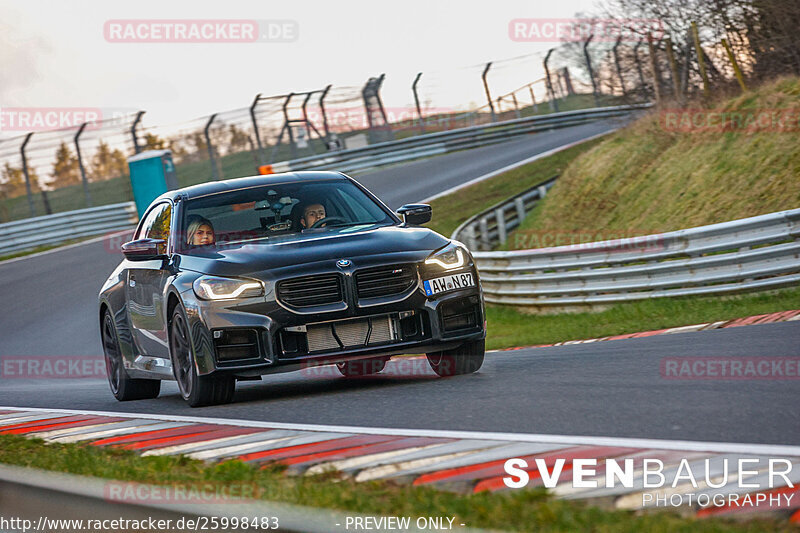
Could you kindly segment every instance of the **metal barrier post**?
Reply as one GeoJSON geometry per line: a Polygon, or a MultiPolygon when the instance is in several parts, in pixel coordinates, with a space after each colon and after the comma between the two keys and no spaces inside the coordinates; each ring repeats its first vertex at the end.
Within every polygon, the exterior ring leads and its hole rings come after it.
{"type": "Polygon", "coordinates": [[[590,56],[588,51],[588,47],[593,38],[593,34],[590,34],[583,46],[583,51],[588,71],[592,86],[593,92],[594,103],[596,107],[599,107],[598,91],[590,56]]]}
{"type": "Polygon", "coordinates": [[[513,103],[515,108],[515,113],[517,119],[521,118],[521,113],[519,108],[517,99],[515,93],[511,93],[513,103]]]}
{"type": "Polygon", "coordinates": [[[497,227],[498,237],[500,244],[505,244],[507,239],[506,227],[505,226],[504,208],[501,206],[495,210],[495,216],[497,223],[497,227]]]}
{"type": "Polygon", "coordinates": [[[551,48],[547,53],[544,60],[543,64],[546,76],[546,85],[548,93],[550,97],[550,104],[551,108],[554,112],[558,112],[558,106],[553,87],[550,71],[548,67],[548,63],[551,55],[555,49],[551,48]]]}
{"type": "Polygon", "coordinates": [[[262,166],[266,164],[264,150],[257,121],[255,110],[260,99],[261,95],[260,93],[255,96],[254,100],[249,109],[250,114],[256,140],[258,151],[258,157],[257,162],[262,166]]]}
{"type": "Polygon", "coordinates": [[[217,115],[216,113],[211,115],[204,129],[204,133],[207,145],[207,149],[212,170],[212,176],[215,181],[220,179],[219,173],[217,167],[216,160],[214,152],[214,148],[211,141],[209,131],[212,124],[217,115]]]}
{"type": "Polygon", "coordinates": [[[83,163],[82,154],[80,148],[79,139],[81,135],[88,123],[83,123],[79,128],[74,138],[74,141],[78,163],[85,195],[86,207],[91,207],[92,204],[85,167],[83,163]]]}
{"type": "Polygon", "coordinates": [[[536,101],[534,92],[532,84],[531,84],[527,87],[529,87],[530,95],[531,95],[532,105],[534,113],[538,113],[538,106],[536,101]]]}
{"type": "Polygon", "coordinates": [[[330,136],[329,124],[328,121],[325,107],[324,106],[324,100],[333,84],[328,84],[322,92],[318,100],[322,116],[323,123],[323,127],[325,132],[326,140],[328,140],[330,136]]]}
{"type": "Polygon", "coordinates": [[[25,152],[25,148],[33,134],[33,132],[29,132],[26,136],[20,148],[23,167],[23,171],[25,178],[26,190],[30,213],[32,217],[36,216],[35,208],[33,200],[31,183],[29,173],[26,155],[25,152]]]}
{"type": "Polygon", "coordinates": [[[496,123],[497,119],[494,107],[492,101],[490,90],[488,85],[487,76],[493,62],[488,62],[482,74],[482,78],[487,100],[488,105],[491,113],[491,121],[496,123]]]}
{"type": "Polygon", "coordinates": [[[420,122],[420,129],[421,133],[425,133],[425,127],[418,95],[417,85],[423,73],[419,72],[416,76],[414,81],[412,85],[412,90],[414,97],[415,104],[418,115],[420,122]]]}
{"type": "Polygon", "coordinates": [[[136,154],[141,153],[141,148],[138,141],[137,131],[137,127],[145,111],[138,111],[137,115],[132,124],[130,132],[132,136],[134,146],[134,150],[136,154]]]}

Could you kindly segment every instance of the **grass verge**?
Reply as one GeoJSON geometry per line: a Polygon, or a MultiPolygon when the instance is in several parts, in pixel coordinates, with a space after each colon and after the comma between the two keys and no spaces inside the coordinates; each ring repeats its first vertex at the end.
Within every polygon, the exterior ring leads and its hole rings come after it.
{"type": "Polygon", "coordinates": [[[469,217],[515,194],[561,173],[572,160],[602,142],[602,137],[567,149],[552,155],[522,166],[487,180],[482,181],[430,202],[433,209],[433,218],[426,226],[443,235],[449,237],[456,228],[469,217]]]}
{"type": "MultiPolygon", "coordinates": [[[[668,126],[668,110],[664,115],[654,112],[610,136],[602,143],[579,155],[569,165],[547,196],[508,238],[518,248],[536,247],[526,244],[525,235],[585,234],[594,236],[622,232],[627,236],[651,234],[722,222],[800,207],[800,148],[795,131],[749,131],[744,128],[721,132],[700,128],[678,131],[668,126]]],[[[708,113],[745,115],[767,110],[792,110],[800,106],[800,77],[789,77],[773,81],[743,95],[716,103],[708,113]]]]}
{"type": "Polygon", "coordinates": [[[592,338],[710,322],[796,309],[800,308],[800,287],[775,291],[726,297],[715,296],[649,299],[644,301],[617,304],[598,312],[565,313],[548,315],[534,315],[518,311],[511,307],[487,305],[487,349],[496,349],[592,338]]]}
{"type": "Polygon", "coordinates": [[[471,527],[526,531],[661,532],[686,531],[716,532],[799,531],[788,522],[771,519],[756,519],[735,522],[724,518],[698,519],[683,517],[672,511],[638,514],[626,511],[604,510],[581,503],[555,500],[539,489],[464,495],[427,488],[384,482],[355,483],[332,474],[310,477],[289,477],[278,466],[262,468],[238,461],[210,464],[184,457],[141,457],[132,451],[75,444],[50,444],[16,435],[0,435],[0,463],[51,470],[114,480],[166,485],[214,482],[255,484],[262,499],[376,515],[413,516],[456,516],[456,522],[471,527]]]}

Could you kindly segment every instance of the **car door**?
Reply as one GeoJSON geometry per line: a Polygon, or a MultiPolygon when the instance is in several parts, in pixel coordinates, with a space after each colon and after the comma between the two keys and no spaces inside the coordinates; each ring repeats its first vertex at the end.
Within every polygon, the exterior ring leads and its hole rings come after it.
{"type": "MultiPolygon", "coordinates": [[[[126,288],[128,309],[132,327],[132,337],[138,354],[161,358],[169,358],[169,352],[163,298],[165,285],[171,273],[163,268],[165,264],[164,260],[134,261],[128,271],[128,278],[126,288]]],[[[167,250],[171,250],[169,241],[172,211],[172,206],[168,201],[158,204],[149,210],[140,229],[135,238],[140,239],[144,238],[161,239],[167,241],[167,250]]]]}

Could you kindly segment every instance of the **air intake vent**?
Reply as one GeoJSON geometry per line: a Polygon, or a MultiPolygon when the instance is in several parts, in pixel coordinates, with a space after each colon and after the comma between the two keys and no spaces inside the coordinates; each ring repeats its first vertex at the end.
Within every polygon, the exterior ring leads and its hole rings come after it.
{"type": "Polygon", "coordinates": [[[308,276],[279,281],[277,285],[277,297],[286,305],[299,308],[320,306],[343,301],[342,279],[338,274],[326,274],[322,275],[308,276]]]}
{"type": "Polygon", "coordinates": [[[415,268],[411,265],[392,265],[372,268],[358,271],[355,276],[357,287],[357,294],[360,299],[368,298],[383,297],[404,293],[416,283],[417,279],[415,268]]]}

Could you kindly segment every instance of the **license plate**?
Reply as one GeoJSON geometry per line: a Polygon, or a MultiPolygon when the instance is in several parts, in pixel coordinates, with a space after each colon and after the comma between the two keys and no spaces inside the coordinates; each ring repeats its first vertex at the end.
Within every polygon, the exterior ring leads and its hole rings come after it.
{"type": "Polygon", "coordinates": [[[466,288],[475,286],[475,284],[472,273],[462,273],[442,277],[424,281],[423,284],[426,295],[430,296],[436,294],[447,291],[466,288]]]}

